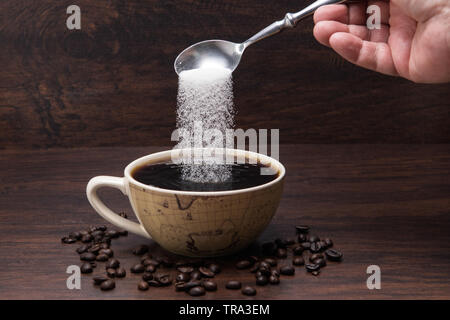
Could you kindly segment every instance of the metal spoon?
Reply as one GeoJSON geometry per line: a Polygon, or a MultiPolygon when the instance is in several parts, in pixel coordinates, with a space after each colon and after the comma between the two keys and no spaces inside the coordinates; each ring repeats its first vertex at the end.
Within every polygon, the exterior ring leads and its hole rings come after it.
{"type": "Polygon", "coordinates": [[[226,68],[232,71],[237,67],[244,51],[250,45],[270,36],[278,33],[286,28],[294,28],[298,22],[308,16],[314,13],[317,8],[324,5],[341,3],[346,0],[318,0],[297,13],[287,13],[283,19],[275,22],[265,28],[241,44],[223,40],[209,40],[200,42],[190,46],[180,53],[176,59],[174,65],[175,70],[177,74],[187,70],[209,67],[219,67],[226,68]]]}

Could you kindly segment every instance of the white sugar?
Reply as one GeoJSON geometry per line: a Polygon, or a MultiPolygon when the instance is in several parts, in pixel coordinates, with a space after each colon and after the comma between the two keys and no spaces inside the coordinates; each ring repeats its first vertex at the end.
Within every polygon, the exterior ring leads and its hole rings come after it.
{"type": "MultiPolygon", "coordinates": [[[[200,68],[179,73],[179,81],[177,103],[177,128],[182,137],[176,148],[204,147],[215,148],[223,148],[227,145],[226,136],[226,129],[232,128],[234,124],[232,74],[230,70],[223,68],[200,68]]],[[[231,174],[230,168],[222,164],[220,159],[214,158],[208,158],[194,159],[195,163],[184,163],[182,167],[183,179],[198,182],[218,182],[225,181],[230,178],[231,174]]]]}

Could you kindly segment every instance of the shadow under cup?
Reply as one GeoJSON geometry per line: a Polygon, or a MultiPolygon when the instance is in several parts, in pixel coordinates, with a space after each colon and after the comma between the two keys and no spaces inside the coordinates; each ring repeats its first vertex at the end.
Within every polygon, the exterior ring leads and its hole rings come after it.
{"type": "Polygon", "coordinates": [[[167,250],[177,254],[194,257],[207,257],[231,254],[247,247],[257,238],[270,222],[277,209],[282,194],[285,174],[285,168],[281,163],[270,157],[260,154],[243,150],[226,149],[227,155],[256,160],[275,169],[278,173],[276,178],[267,183],[250,188],[224,191],[184,191],[163,189],[138,182],[132,175],[135,169],[147,165],[169,162],[177,157],[173,153],[181,151],[171,150],[152,154],[138,159],[129,164],[125,169],[125,178],[119,178],[102,176],[91,179],[88,185],[87,192],[90,203],[99,214],[115,225],[154,240],[167,250]],[[106,186],[114,187],[120,189],[129,197],[131,205],[140,223],[134,223],[119,216],[103,205],[96,195],[96,189],[106,186]],[[104,179],[123,179],[123,189],[115,180],[115,185],[106,183],[104,179]]]}

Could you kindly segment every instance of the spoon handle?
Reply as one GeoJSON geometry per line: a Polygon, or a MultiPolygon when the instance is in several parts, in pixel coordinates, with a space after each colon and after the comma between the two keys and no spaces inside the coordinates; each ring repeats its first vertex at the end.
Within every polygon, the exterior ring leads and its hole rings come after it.
{"type": "Polygon", "coordinates": [[[298,22],[308,16],[314,13],[316,9],[324,5],[341,3],[347,0],[317,0],[302,10],[296,13],[287,13],[283,19],[275,22],[263,29],[247,40],[242,44],[244,49],[250,45],[263,39],[278,33],[286,28],[291,28],[295,27],[298,22]]]}

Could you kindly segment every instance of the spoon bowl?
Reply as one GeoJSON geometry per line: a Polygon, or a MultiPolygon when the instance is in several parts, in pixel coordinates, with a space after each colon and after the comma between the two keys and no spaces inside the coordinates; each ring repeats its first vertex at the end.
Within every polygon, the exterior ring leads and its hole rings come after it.
{"type": "Polygon", "coordinates": [[[239,44],[223,40],[206,40],[192,45],[181,52],[175,60],[174,67],[177,74],[179,74],[183,71],[208,67],[219,67],[229,69],[231,72],[235,70],[240,61],[244,48],[243,44],[239,44]]]}

